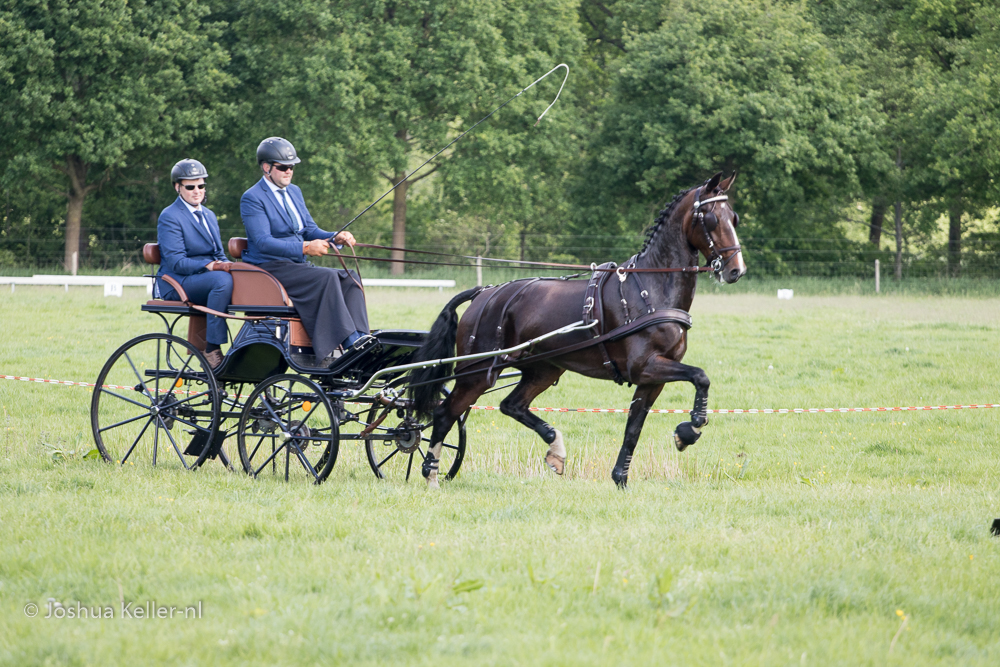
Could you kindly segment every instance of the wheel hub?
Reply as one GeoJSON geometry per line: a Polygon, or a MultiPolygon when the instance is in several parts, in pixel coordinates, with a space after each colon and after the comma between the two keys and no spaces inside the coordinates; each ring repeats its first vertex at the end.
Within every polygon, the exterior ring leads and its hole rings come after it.
{"type": "Polygon", "coordinates": [[[396,446],[402,453],[409,454],[417,450],[421,441],[422,428],[420,424],[413,422],[411,418],[404,418],[403,422],[397,428],[393,430],[394,439],[396,446]]]}

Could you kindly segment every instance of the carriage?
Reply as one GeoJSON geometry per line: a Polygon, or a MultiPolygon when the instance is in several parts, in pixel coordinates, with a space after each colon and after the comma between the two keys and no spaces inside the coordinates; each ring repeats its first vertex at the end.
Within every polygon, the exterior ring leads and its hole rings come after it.
{"type": "MultiPolygon", "coordinates": [[[[148,464],[196,469],[211,459],[256,477],[265,475],[321,483],[329,476],[337,460],[342,441],[362,441],[368,463],[376,477],[407,480],[425,457],[428,441],[403,389],[413,353],[425,343],[427,332],[390,329],[372,331],[377,343],[328,367],[317,363],[309,338],[284,288],[271,274],[255,266],[237,261],[230,266],[234,287],[228,314],[243,322],[221,364],[213,371],[204,357],[206,309],[190,304],[182,287],[169,279],[182,301],[150,300],[140,308],[161,317],[167,332],[143,334],[123,344],[108,359],[98,377],[91,404],[91,424],[97,448],[105,460],[124,466],[148,464]],[[177,335],[184,320],[187,325],[186,338],[177,335]]],[[[441,472],[449,479],[458,473],[466,451],[465,415],[451,438],[442,448],[441,472]]],[[[147,264],[160,264],[158,244],[147,244],[142,253],[147,264]]],[[[232,238],[228,243],[230,254],[239,261],[247,240],[232,238]]]]}
{"type": "MultiPolygon", "coordinates": [[[[153,299],[142,308],[163,318],[168,333],[139,335],[115,351],[100,373],[92,402],[91,421],[97,447],[106,460],[130,465],[147,458],[155,466],[162,451],[177,458],[185,469],[201,466],[209,457],[258,477],[265,474],[322,483],[333,470],[342,440],[362,440],[370,467],[377,477],[411,479],[415,456],[431,488],[458,473],[466,452],[466,422],[474,401],[495,387],[503,369],[518,369],[517,387],[500,403],[500,411],[535,431],[549,447],[544,460],[557,475],[563,472],[567,453],[560,431],[529,412],[530,402],[568,371],[635,387],[623,443],[611,477],[619,487],[627,487],[629,466],[647,414],[666,382],[684,381],[696,388],[690,421],[678,423],[672,438],[679,451],[697,442],[708,419],[708,378],[703,369],[681,363],[687,348],[697,273],[710,272],[722,283],[734,283],[747,271],[735,230],[740,217],[726,204],[735,173],[723,181],[721,171],[700,185],[681,192],[659,213],[641,250],[622,264],[592,265],[589,282],[557,278],[531,278],[467,290],[450,299],[430,331],[374,330],[375,345],[326,366],[317,362],[308,336],[280,282],[261,268],[237,261],[230,267],[234,288],[228,316],[245,320],[220,366],[211,370],[201,352],[205,347],[206,308],[189,304],[180,286],[167,277],[183,300],[175,302],[153,299]],[[186,340],[172,333],[182,317],[189,323],[186,340]],[[455,309],[471,300],[460,320],[455,309]],[[697,265],[699,252],[708,263],[697,265]]],[[[247,240],[236,238],[229,241],[230,255],[240,259],[247,240]]],[[[159,247],[148,243],[143,256],[149,264],[159,264],[159,247]]]]}

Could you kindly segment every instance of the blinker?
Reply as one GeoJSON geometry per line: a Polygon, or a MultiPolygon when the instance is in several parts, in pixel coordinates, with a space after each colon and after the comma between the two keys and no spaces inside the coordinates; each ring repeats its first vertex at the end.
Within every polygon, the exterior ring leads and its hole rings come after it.
{"type": "Polygon", "coordinates": [[[710,233],[714,231],[718,226],[718,217],[711,211],[709,211],[704,213],[701,217],[706,230],[710,233]]]}

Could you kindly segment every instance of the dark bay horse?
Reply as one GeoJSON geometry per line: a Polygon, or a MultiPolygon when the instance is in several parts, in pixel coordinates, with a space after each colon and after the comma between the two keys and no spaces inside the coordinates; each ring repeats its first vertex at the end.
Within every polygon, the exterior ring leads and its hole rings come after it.
{"type": "Polygon", "coordinates": [[[563,473],[566,452],[561,433],[528,410],[533,400],[569,370],[589,377],[636,385],[622,445],[611,479],[625,489],[631,460],[647,414],[666,382],[687,381],[695,386],[695,399],[689,422],[679,423],[673,436],[679,451],[696,441],[707,420],[709,380],[703,369],[680,363],[687,349],[687,315],[695,293],[697,273],[693,271],[659,272],[655,269],[696,267],[699,253],[705,256],[719,281],[735,283],[746,271],[736,232],[739,217],[728,204],[726,194],[736,175],[722,181],[720,172],[700,186],[679,193],[655,220],[640,251],[616,271],[596,272],[589,282],[554,279],[524,279],[493,287],[468,289],[453,298],[439,315],[414,362],[452,357],[456,346],[460,356],[509,348],[574,322],[598,320],[592,329],[552,337],[513,357],[475,361],[456,367],[457,383],[444,401],[440,401],[442,387],[453,371],[448,364],[411,371],[411,393],[417,413],[433,418],[432,444],[422,467],[430,487],[436,488],[441,444],[454,424],[496,380],[499,364],[520,369],[520,383],[499,405],[502,412],[537,432],[549,446],[545,461],[558,475],[563,473]],[[651,324],[600,345],[588,345],[587,340],[634,322],[636,326],[651,324]],[[471,304],[458,322],[456,307],[471,299],[471,304]],[[563,354],[558,351],[574,344],[583,346],[563,354]]]}

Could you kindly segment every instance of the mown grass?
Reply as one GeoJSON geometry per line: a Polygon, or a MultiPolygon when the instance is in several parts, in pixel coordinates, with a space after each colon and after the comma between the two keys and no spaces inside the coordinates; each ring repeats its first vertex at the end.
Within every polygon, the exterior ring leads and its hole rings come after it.
{"type": "MultiPolygon", "coordinates": [[[[432,494],[421,484],[377,483],[355,444],[346,444],[329,483],[317,488],[251,480],[213,465],[192,474],[168,468],[119,470],[82,457],[91,447],[87,389],[0,380],[0,664],[180,663],[185,664],[620,664],[995,664],[999,653],[998,539],[989,536],[989,523],[1000,514],[995,445],[1000,416],[995,410],[817,415],[714,415],[698,445],[678,455],[669,440],[679,415],[650,415],[626,494],[615,490],[608,477],[626,419],[622,414],[551,414],[547,418],[565,433],[570,456],[566,479],[552,477],[540,463],[544,448],[534,434],[493,411],[472,414],[469,453],[460,478],[432,494]],[[202,601],[202,619],[118,619],[120,600],[182,606],[202,601]],[[115,620],[43,619],[47,599],[114,607],[115,620]],[[41,605],[39,618],[24,616],[27,602],[41,605]]],[[[772,295],[702,292],[696,298],[688,362],[705,367],[713,381],[711,407],[842,407],[996,402],[998,304],[989,299],[810,297],[779,303],[772,295]]],[[[142,290],[127,289],[124,299],[102,298],[97,289],[21,288],[0,295],[0,374],[93,381],[106,357],[128,337],[160,328],[155,317],[138,312],[142,290]]],[[[370,289],[373,324],[426,329],[448,293],[370,289]]],[[[631,398],[628,388],[566,376],[535,405],[567,407],[625,407],[631,398]]],[[[656,407],[690,407],[690,386],[667,387],[656,407]]],[[[481,404],[497,404],[501,393],[484,396],[481,404]]]]}

